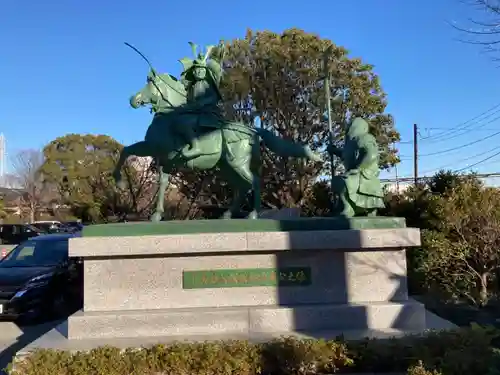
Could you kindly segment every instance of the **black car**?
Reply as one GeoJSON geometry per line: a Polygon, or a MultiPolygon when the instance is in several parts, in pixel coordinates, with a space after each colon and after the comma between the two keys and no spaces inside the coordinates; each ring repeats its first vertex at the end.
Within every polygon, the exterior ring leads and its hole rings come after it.
{"type": "Polygon", "coordinates": [[[27,224],[0,224],[0,244],[18,244],[30,238],[41,235],[44,232],[31,225],[27,224]]]}
{"type": "Polygon", "coordinates": [[[62,230],[62,224],[58,224],[47,222],[34,222],[36,223],[31,223],[30,225],[36,228],[41,232],[47,233],[49,233],[47,234],[64,232],[64,230],[62,230]]]}
{"type": "Polygon", "coordinates": [[[68,249],[69,239],[78,235],[75,234],[48,234],[43,236],[32,238],[15,247],[0,263],[0,319],[9,320],[16,320],[26,323],[33,323],[66,316],[80,309],[83,304],[83,274],[81,259],[68,257],[68,249]]]}
{"type": "Polygon", "coordinates": [[[81,222],[77,221],[66,221],[68,222],[63,222],[63,225],[67,228],[69,232],[75,232],[80,231],[83,229],[83,225],[81,222]]]}

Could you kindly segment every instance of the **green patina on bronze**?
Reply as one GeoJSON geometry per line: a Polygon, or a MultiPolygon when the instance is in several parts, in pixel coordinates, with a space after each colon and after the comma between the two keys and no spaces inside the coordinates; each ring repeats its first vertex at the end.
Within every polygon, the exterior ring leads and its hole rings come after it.
{"type": "Polygon", "coordinates": [[[406,228],[405,218],[379,217],[372,217],[346,218],[339,217],[337,218],[303,218],[283,220],[262,219],[254,220],[204,220],[182,221],[168,221],[156,223],[146,222],[106,224],[94,225],[84,227],[82,235],[84,237],[129,236],[164,235],[210,233],[255,232],[279,232],[331,230],[346,230],[406,228]]]}
{"type": "Polygon", "coordinates": [[[306,146],[280,137],[265,129],[255,127],[251,124],[223,120],[219,104],[222,98],[218,89],[222,75],[223,53],[225,47],[221,46],[215,51],[213,46],[208,47],[205,54],[197,54],[197,45],[191,44],[194,57],[181,59],[183,69],[180,80],[169,74],[160,74],[155,71],[147,59],[136,49],[129,45],[147,61],[151,68],[147,78],[147,84],[138,92],[130,98],[130,105],[134,108],[150,106],[154,116],[143,141],[124,147],[115,168],[113,175],[118,187],[123,187],[121,169],[129,156],[153,157],[160,177],[155,211],[151,218],[154,223],[160,221],[163,215],[165,190],[169,184],[171,172],[184,169],[203,170],[218,168],[232,190],[234,197],[231,208],[224,213],[223,218],[232,218],[237,214],[249,191],[254,189],[254,207],[248,218],[256,219],[260,204],[259,177],[261,162],[260,147],[261,143],[272,152],[282,157],[290,157],[321,162],[321,157],[306,146]]]}
{"type": "Polygon", "coordinates": [[[331,185],[332,195],[339,199],[334,199],[332,210],[332,214],[345,217],[364,216],[377,216],[377,210],[384,207],[384,196],[382,187],[379,177],[379,157],[380,151],[376,139],[369,131],[369,124],[365,119],[358,117],[353,118],[350,124],[346,124],[344,146],[340,148],[335,145],[332,127],[331,110],[331,95],[330,78],[332,66],[329,62],[332,54],[332,46],[325,51],[323,65],[325,72],[324,83],[326,103],[326,115],[329,125],[330,140],[327,151],[330,156],[331,170],[331,185]],[[337,177],[334,169],[334,156],[339,157],[344,167],[345,173],[337,177]]]}
{"type": "Polygon", "coordinates": [[[248,287],[271,286],[287,287],[312,285],[312,275],[310,267],[287,267],[285,268],[266,268],[244,269],[223,269],[209,270],[183,271],[183,289],[225,288],[248,287]]]}
{"type": "MultiPolygon", "coordinates": [[[[322,158],[305,145],[284,139],[270,131],[247,124],[224,120],[220,104],[223,99],[219,90],[223,72],[224,46],[209,46],[204,53],[198,53],[198,47],[190,42],[194,57],[181,59],[183,70],[179,79],[169,74],[158,74],[147,59],[134,47],[128,44],[145,59],[151,69],[147,77],[147,84],[138,92],[130,98],[130,105],[134,108],[150,106],[154,116],[143,141],[124,147],[113,174],[118,186],[123,187],[120,170],[129,156],[153,157],[159,174],[159,186],[155,210],[150,220],[157,223],[163,217],[165,190],[169,184],[171,172],[184,169],[203,170],[218,168],[229,185],[234,195],[231,207],[224,213],[223,218],[234,218],[250,190],[254,190],[253,209],[247,218],[256,219],[260,208],[260,172],[262,162],[260,152],[261,144],[280,157],[290,157],[317,162],[323,162],[322,158]]],[[[330,133],[330,143],[328,149],[333,167],[334,155],[340,157],[345,167],[345,174],[337,177],[332,169],[332,194],[338,197],[332,214],[345,217],[362,216],[376,216],[378,209],[384,206],[382,188],[379,178],[379,151],[375,137],[369,133],[369,124],[363,118],[354,118],[346,129],[345,144],[341,149],[335,146],[332,130],[330,73],[333,68],[330,63],[331,53],[331,48],[324,55],[326,111],[330,133]]]]}
{"type": "Polygon", "coordinates": [[[379,152],[378,145],[374,136],[369,133],[369,126],[367,122],[360,118],[355,118],[348,127],[344,146],[341,149],[330,145],[327,150],[333,155],[340,157],[345,168],[345,173],[341,176],[335,176],[332,180],[332,188],[339,198],[335,213],[346,217],[361,216],[376,216],[377,210],[384,207],[384,195],[381,183],[379,179],[379,152]]]}

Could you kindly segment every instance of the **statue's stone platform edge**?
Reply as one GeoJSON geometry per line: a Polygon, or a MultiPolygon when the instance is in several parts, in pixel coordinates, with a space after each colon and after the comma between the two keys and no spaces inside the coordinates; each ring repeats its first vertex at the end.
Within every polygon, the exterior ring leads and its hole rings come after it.
{"type": "Polygon", "coordinates": [[[198,220],[166,221],[157,223],[149,222],[135,222],[91,225],[84,228],[82,232],[82,237],[111,237],[134,236],[189,234],[205,233],[258,232],[284,232],[307,231],[379,229],[407,228],[405,218],[393,217],[359,217],[351,218],[337,217],[311,218],[303,217],[281,220],[266,219],[250,220],[198,220]]]}

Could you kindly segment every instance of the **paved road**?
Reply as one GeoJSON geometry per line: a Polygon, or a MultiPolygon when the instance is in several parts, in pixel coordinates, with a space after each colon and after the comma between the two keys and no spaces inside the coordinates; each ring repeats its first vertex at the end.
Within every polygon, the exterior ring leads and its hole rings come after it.
{"type": "MultiPolygon", "coordinates": [[[[4,369],[11,361],[16,352],[20,350],[33,341],[59,324],[59,321],[35,326],[19,327],[15,323],[0,322],[0,369],[4,369]]],[[[0,374],[4,375],[4,372],[0,370],[0,374]]]]}

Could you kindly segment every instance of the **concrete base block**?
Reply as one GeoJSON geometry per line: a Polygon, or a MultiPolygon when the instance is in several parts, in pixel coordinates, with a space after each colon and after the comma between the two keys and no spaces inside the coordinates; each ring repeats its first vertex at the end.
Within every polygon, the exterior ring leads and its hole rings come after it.
{"type": "Polygon", "coordinates": [[[215,308],[181,309],[93,312],[77,312],[58,328],[68,339],[97,339],[181,336],[216,335],[249,335],[279,332],[300,332],[334,330],[345,331],[349,330],[390,329],[413,331],[423,331],[425,327],[425,307],[417,302],[408,301],[399,303],[379,303],[348,305],[307,305],[290,307],[272,306],[256,306],[215,308]]]}
{"type": "Polygon", "coordinates": [[[407,300],[406,271],[406,259],[404,250],[397,249],[385,251],[358,251],[352,252],[330,251],[306,251],[277,254],[252,253],[243,255],[219,255],[184,257],[177,257],[86,259],[84,265],[84,311],[89,312],[180,309],[191,308],[216,308],[240,306],[283,306],[343,304],[363,304],[375,302],[395,301],[402,302],[407,300]],[[278,286],[233,288],[183,289],[183,279],[184,271],[259,268],[282,268],[285,267],[307,267],[311,269],[312,283],[308,286],[282,287],[278,286]]]}
{"type": "Polygon", "coordinates": [[[67,324],[51,330],[17,352],[16,358],[21,360],[35,350],[40,349],[48,349],[65,350],[73,352],[80,351],[86,351],[104,346],[113,346],[121,349],[147,347],[158,344],[170,344],[176,342],[197,342],[221,340],[247,340],[253,343],[267,342],[273,339],[283,336],[291,336],[302,339],[334,339],[341,335],[347,340],[357,340],[368,338],[384,339],[398,337],[402,337],[406,335],[423,334],[429,330],[453,330],[459,327],[425,310],[425,329],[405,330],[392,328],[380,329],[340,330],[334,330],[310,332],[281,332],[277,331],[270,333],[247,332],[242,334],[197,335],[133,337],[111,338],[93,338],[72,340],[67,338],[67,324]],[[63,335],[61,329],[65,332],[63,335]]]}

